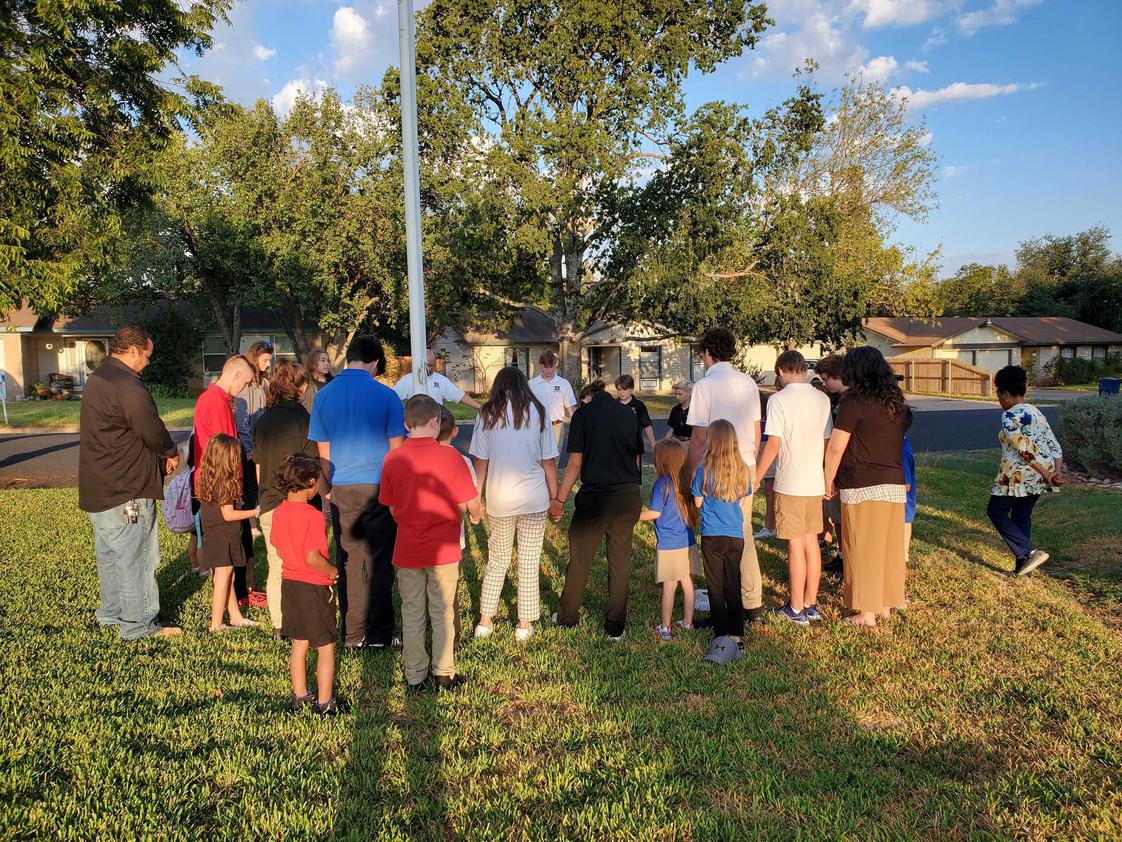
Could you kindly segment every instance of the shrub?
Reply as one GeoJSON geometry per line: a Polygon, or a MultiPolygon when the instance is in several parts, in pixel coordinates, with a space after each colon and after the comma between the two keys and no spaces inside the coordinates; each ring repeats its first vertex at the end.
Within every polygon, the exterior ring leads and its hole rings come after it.
{"type": "Polygon", "coordinates": [[[1122,398],[1113,396],[1093,396],[1065,403],[1060,409],[1058,434],[1065,453],[1065,459],[1091,471],[1122,473],[1122,398]]]}
{"type": "Polygon", "coordinates": [[[153,337],[154,350],[151,361],[143,373],[143,380],[155,396],[157,387],[161,397],[188,397],[187,380],[193,374],[197,373],[201,357],[201,345],[203,338],[203,331],[199,324],[169,307],[152,310],[139,324],[153,337]]]}
{"type": "Polygon", "coordinates": [[[1056,357],[1051,360],[1045,365],[1045,370],[1050,377],[1054,385],[1076,385],[1094,383],[1099,377],[1116,375],[1122,372],[1122,354],[1109,354],[1102,360],[1083,358],[1056,357]]]}

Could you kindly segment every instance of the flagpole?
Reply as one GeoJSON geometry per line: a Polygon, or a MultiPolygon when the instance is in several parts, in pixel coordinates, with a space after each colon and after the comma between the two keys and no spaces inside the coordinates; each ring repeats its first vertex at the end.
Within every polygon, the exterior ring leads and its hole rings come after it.
{"type": "Polygon", "coordinates": [[[425,363],[427,350],[421,228],[416,90],[415,18],[413,0],[398,0],[398,13],[400,60],[400,100],[403,148],[405,213],[410,321],[410,343],[415,394],[426,394],[427,374],[425,363]]]}

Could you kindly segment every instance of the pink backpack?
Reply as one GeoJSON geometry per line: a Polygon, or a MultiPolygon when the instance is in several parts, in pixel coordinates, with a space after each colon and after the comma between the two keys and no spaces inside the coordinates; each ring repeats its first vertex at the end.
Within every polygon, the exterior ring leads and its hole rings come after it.
{"type": "Polygon", "coordinates": [[[194,527],[194,516],[192,510],[192,486],[191,482],[193,469],[187,468],[175,476],[167,486],[162,504],[163,517],[169,531],[176,533],[185,533],[191,531],[194,527]]]}

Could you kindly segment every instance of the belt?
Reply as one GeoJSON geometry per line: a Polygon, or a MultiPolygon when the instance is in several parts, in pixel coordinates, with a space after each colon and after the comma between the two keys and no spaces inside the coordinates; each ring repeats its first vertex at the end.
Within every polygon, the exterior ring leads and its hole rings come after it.
{"type": "Polygon", "coordinates": [[[562,420],[555,420],[551,422],[554,425],[560,425],[564,423],[562,420]]]}

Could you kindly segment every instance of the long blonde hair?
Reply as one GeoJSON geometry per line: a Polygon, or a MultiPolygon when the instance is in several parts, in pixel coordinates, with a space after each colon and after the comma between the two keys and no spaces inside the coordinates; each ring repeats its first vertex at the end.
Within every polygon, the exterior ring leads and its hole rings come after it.
{"type": "Polygon", "coordinates": [[[692,525],[696,517],[696,511],[690,491],[689,478],[685,476],[685,449],[678,441],[662,439],[654,447],[653,460],[657,478],[665,477],[669,479],[669,488],[664,491],[666,495],[662,501],[665,506],[671,493],[674,498],[674,504],[682,519],[687,525],[692,525]]]}
{"type": "Polygon", "coordinates": [[[741,457],[736,430],[728,420],[720,419],[710,424],[706,431],[706,450],[702,461],[704,482],[702,491],[705,495],[728,501],[736,501],[744,497],[748,490],[749,478],[749,469],[741,457]]]}

